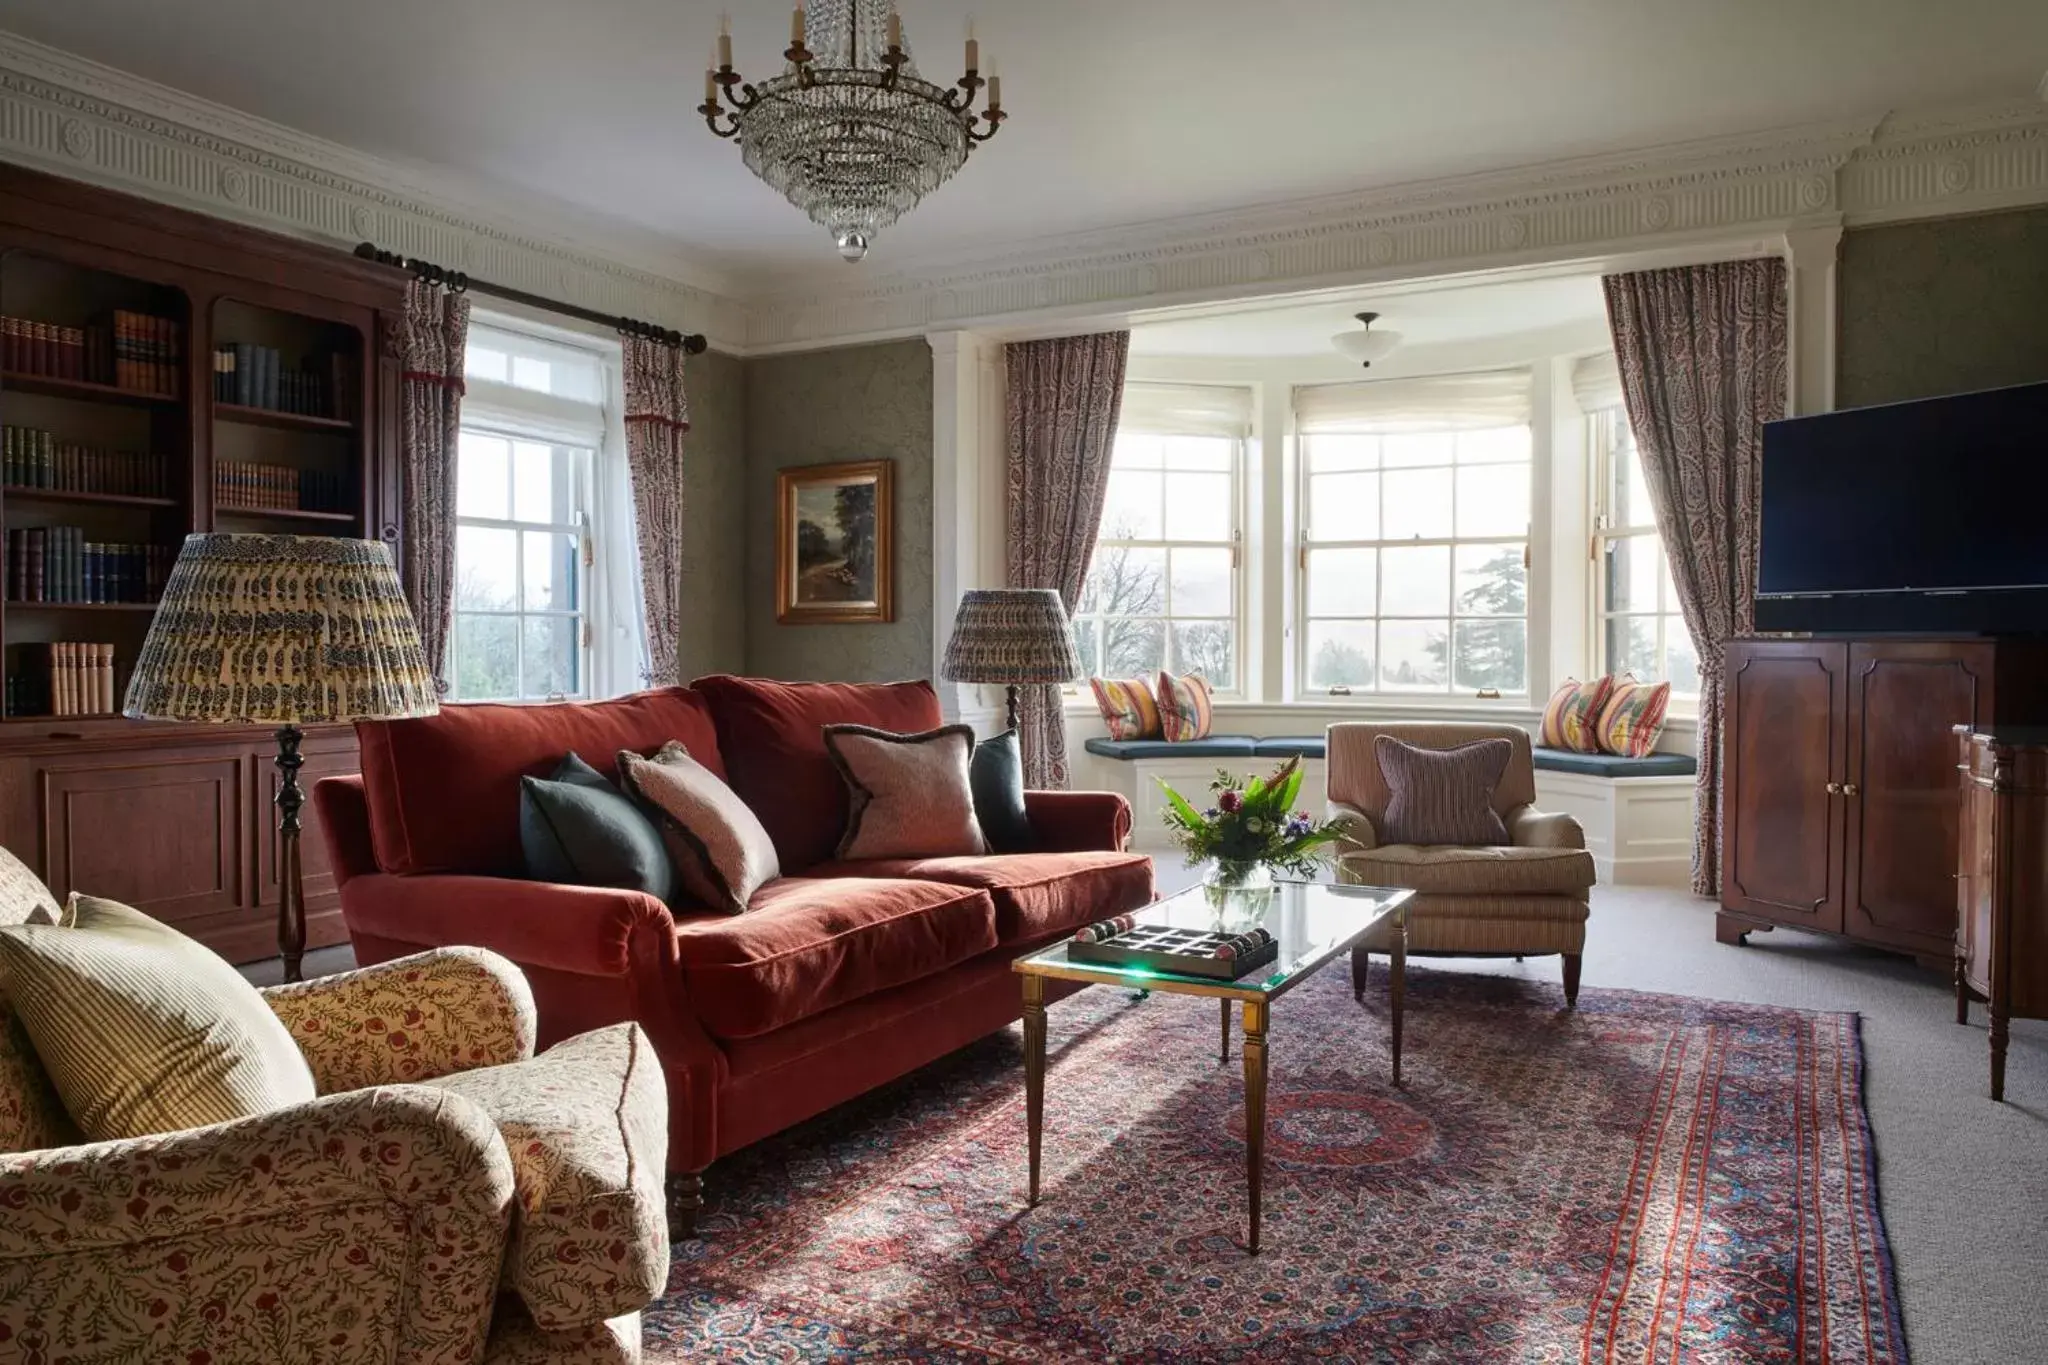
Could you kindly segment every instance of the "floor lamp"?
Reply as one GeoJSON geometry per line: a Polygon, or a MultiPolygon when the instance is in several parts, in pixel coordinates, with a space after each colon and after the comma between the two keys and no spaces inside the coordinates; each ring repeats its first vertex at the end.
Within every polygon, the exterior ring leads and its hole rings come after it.
{"type": "Polygon", "coordinates": [[[377,541],[280,535],[196,534],[186,537],[128,684],[123,714],[135,719],[275,726],[280,880],[278,943],[286,981],[299,980],[306,933],[299,844],[304,793],[298,782],[302,726],[427,715],[438,710],[437,691],[387,547],[377,541]]]}
{"type": "Polygon", "coordinates": [[[1082,672],[1071,624],[1060,594],[1052,589],[985,589],[963,593],[941,668],[943,681],[1007,685],[1007,728],[1016,730],[1019,719],[1019,688],[1023,685],[1059,684],[1073,681],[1082,672]]]}

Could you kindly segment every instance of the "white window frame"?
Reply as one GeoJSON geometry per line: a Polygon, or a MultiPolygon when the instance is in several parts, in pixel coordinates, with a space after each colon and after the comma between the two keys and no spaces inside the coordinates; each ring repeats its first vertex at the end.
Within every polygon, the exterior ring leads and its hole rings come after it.
{"type": "MultiPolygon", "coordinates": [[[[1635,448],[1634,435],[1624,406],[1608,404],[1587,415],[1588,463],[1592,504],[1589,585],[1591,677],[1618,671],[1610,654],[1608,627],[1617,617],[1651,621],[1657,659],[1665,659],[1673,628],[1691,638],[1677,603],[1665,601],[1669,580],[1668,563],[1660,563],[1657,611],[1614,611],[1607,608],[1610,552],[1619,541],[1652,537],[1663,551],[1660,529],[1655,522],[1622,524],[1613,505],[1615,460],[1635,448]]],[[[1696,709],[1699,692],[1681,692],[1673,685],[1669,708],[1686,714],[1696,709]]]]}
{"type": "MultiPolygon", "coordinates": [[[[531,704],[566,698],[596,699],[623,694],[645,685],[644,635],[635,528],[625,461],[621,348],[616,339],[552,327],[522,318],[480,311],[472,315],[472,337],[488,344],[495,333],[528,347],[530,353],[567,352],[598,367],[601,398],[594,404],[473,376],[468,378],[460,414],[461,430],[506,439],[588,450],[582,512],[574,523],[546,523],[456,515],[457,526],[547,531],[578,536],[583,574],[577,612],[528,611],[519,597],[515,610],[478,613],[457,610],[456,617],[484,615],[513,617],[580,616],[579,673],[583,686],[575,693],[492,698],[531,704]]],[[[458,690],[455,648],[460,634],[451,629],[449,660],[450,701],[468,700],[458,690]]],[[[523,556],[516,561],[515,585],[521,583],[525,570],[523,556]]]]}

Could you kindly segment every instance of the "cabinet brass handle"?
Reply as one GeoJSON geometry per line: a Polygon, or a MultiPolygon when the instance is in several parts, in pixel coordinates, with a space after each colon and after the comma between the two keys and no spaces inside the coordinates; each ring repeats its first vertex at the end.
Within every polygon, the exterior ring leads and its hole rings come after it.
{"type": "Polygon", "coordinates": [[[1852,797],[1858,795],[1858,787],[1853,783],[1845,783],[1842,787],[1842,794],[1852,797]]]}
{"type": "Polygon", "coordinates": [[[1831,781],[1826,784],[1826,791],[1831,795],[1838,795],[1842,793],[1842,784],[1831,781]]]}

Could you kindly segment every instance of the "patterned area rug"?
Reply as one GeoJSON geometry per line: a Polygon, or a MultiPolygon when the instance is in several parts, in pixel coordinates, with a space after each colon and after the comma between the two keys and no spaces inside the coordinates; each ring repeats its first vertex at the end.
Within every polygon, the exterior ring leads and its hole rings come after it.
{"type": "Polygon", "coordinates": [[[1389,1088],[1383,997],[1354,1003],[1340,962],[1273,1006],[1265,1227],[1260,1255],[1245,1253],[1241,1068],[1218,1065],[1215,1003],[1094,988],[1050,1007],[1044,1201],[1028,1211],[1020,1035],[1015,1028],[714,1168],[701,1240],[678,1243],[669,1293],[647,1316],[648,1361],[790,1362],[1809,1361],[1904,1362],[1906,1353],[1875,1185],[1855,1017],[1588,988],[1571,1014],[1555,989],[1489,976],[1412,972],[1403,1090],[1389,1088]]]}

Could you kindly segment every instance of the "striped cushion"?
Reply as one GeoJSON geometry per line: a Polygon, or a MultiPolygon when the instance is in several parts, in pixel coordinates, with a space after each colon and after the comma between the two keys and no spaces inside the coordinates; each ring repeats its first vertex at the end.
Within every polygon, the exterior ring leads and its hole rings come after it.
{"type": "Polygon", "coordinates": [[[1211,691],[1205,679],[1199,675],[1174,676],[1162,671],[1157,677],[1157,693],[1162,735],[1169,742],[1181,743],[1207,738],[1213,723],[1213,703],[1211,691]]]}
{"type": "Polygon", "coordinates": [[[1540,726],[1540,744],[1549,748],[1589,754],[1599,752],[1598,726],[1604,706],[1616,685],[1616,678],[1608,674],[1588,684],[1569,678],[1557,688],[1546,705],[1540,726]]]}
{"type": "Polygon", "coordinates": [[[1597,731],[1601,750],[1614,756],[1640,758],[1653,752],[1662,732],[1670,694],[1670,683],[1662,682],[1652,685],[1640,683],[1630,677],[1619,683],[1601,711],[1597,731]]]}
{"type": "Polygon", "coordinates": [[[116,901],[74,896],[61,924],[0,926],[0,976],[21,1022],[74,1122],[88,1141],[134,1138],[250,1117],[314,1099],[317,1091],[310,1069],[284,1025],[253,986],[210,949],[116,901]]]}
{"type": "Polygon", "coordinates": [[[1509,843],[1505,822],[1493,807],[1493,796],[1514,753],[1514,744],[1505,738],[1487,738],[1445,749],[1417,747],[1385,734],[1375,737],[1375,755],[1390,796],[1377,828],[1382,844],[1498,846],[1509,843]]]}
{"type": "Polygon", "coordinates": [[[1090,685],[1100,712],[1114,740],[1161,739],[1161,716],[1148,682],[1143,679],[1115,680],[1091,677],[1090,685]]]}

